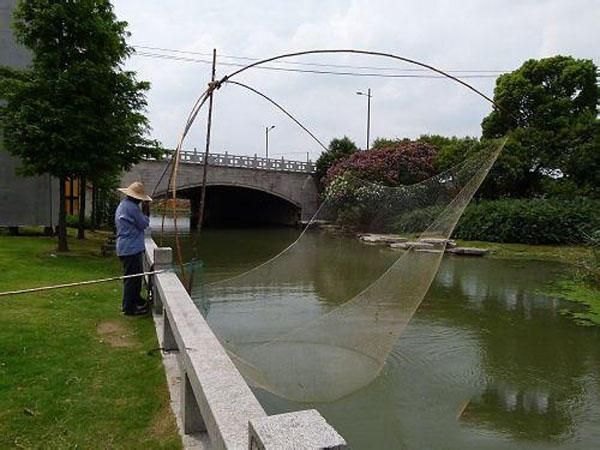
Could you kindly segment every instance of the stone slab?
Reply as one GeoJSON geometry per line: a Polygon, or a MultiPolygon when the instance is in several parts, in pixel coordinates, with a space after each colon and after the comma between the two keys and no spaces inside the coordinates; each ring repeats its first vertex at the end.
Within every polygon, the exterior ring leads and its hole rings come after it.
{"type": "Polygon", "coordinates": [[[363,234],[358,237],[362,242],[376,244],[387,244],[400,243],[408,241],[408,239],[404,237],[399,235],[389,234],[363,234]]]}
{"type": "Polygon", "coordinates": [[[434,244],[429,243],[420,241],[407,241],[409,242],[406,242],[394,243],[389,246],[394,249],[432,249],[435,247],[434,244]]]}
{"type": "Polygon", "coordinates": [[[347,443],[321,415],[317,410],[308,410],[282,414],[251,420],[249,424],[250,433],[249,450],[255,450],[293,449],[297,450],[320,449],[347,449],[347,443]]]}
{"type": "Polygon", "coordinates": [[[434,253],[438,254],[443,252],[443,250],[442,249],[430,248],[420,248],[422,249],[417,248],[415,251],[419,253],[434,253]]]}
{"type": "Polygon", "coordinates": [[[459,255],[478,256],[484,256],[489,253],[489,249],[476,248],[472,247],[456,247],[445,250],[448,253],[459,255]]]}
{"type": "Polygon", "coordinates": [[[437,245],[441,245],[445,243],[447,247],[456,247],[456,241],[452,240],[453,239],[435,238],[422,238],[418,241],[432,244],[437,245]]]}

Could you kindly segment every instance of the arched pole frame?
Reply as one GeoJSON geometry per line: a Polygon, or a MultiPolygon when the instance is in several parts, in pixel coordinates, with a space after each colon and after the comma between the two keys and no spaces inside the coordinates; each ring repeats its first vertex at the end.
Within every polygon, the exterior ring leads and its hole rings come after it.
{"type": "Polygon", "coordinates": [[[283,54],[257,61],[241,68],[223,77],[218,81],[209,83],[208,87],[202,94],[195,103],[189,115],[183,132],[179,140],[174,157],[176,158],[170,184],[174,197],[176,192],[176,169],[182,146],[189,131],[193,123],[205,101],[208,96],[212,96],[214,90],[218,90],[225,83],[229,80],[250,69],[271,62],[301,56],[316,54],[354,54],[383,57],[393,59],[424,68],[441,75],[462,85],[484,99],[498,109],[501,109],[492,99],[465,81],[431,65],[412,59],[390,53],[366,50],[352,49],[314,49],[283,54]]]}
{"type": "MultiPolygon", "coordinates": [[[[220,89],[222,85],[231,79],[252,68],[275,61],[301,56],[319,54],[353,54],[382,57],[400,61],[427,69],[453,81],[465,87],[484,99],[491,104],[498,110],[502,109],[489,97],[465,81],[431,65],[409,58],[390,53],[366,50],[352,49],[315,49],[282,54],[257,61],[241,68],[223,77],[217,81],[211,81],[208,85],[208,87],[195,102],[189,115],[175,151],[171,174],[169,181],[169,190],[171,191],[173,200],[176,200],[177,182],[177,174],[180,156],[184,141],[200,110],[208,98],[212,99],[214,91],[220,89]]],[[[175,216],[176,245],[177,245],[179,264],[183,268],[175,216]]],[[[308,133],[313,137],[312,133],[308,133]]]]}

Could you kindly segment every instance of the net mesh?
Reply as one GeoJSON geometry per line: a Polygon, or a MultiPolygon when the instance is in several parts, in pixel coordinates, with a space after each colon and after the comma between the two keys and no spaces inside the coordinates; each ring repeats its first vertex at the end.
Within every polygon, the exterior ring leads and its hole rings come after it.
{"type": "Polygon", "coordinates": [[[458,165],[427,180],[411,186],[389,187],[358,179],[347,173],[334,179],[327,188],[320,209],[295,242],[274,258],[243,274],[227,280],[202,286],[194,295],[209,323],[246,379],[253,385],[290,400],[305,402],[330,402],[352,393],[373,381],[381,371],[390,352],[422,301],[436,273],[450,237],[462,213],[485,178],[504,145],[500,141],[479,151],[458,165]],[[382,248],[376,251],[357,241],[343,237],[350,223],[354,232],[400,233],[409,241],[395,244],[395,249],[382,248]],[[345,283],[337,283],[343,271],[345,283]]]}

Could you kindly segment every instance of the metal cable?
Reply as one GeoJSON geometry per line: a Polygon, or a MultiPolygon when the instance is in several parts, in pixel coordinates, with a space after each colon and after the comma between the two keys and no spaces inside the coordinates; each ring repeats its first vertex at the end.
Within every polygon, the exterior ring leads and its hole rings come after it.
{"type": "Polygon", "coordinates": [[[227,80],[226,83],[231,84],[237,85],[249,90],[260,96],[268,101],[280,110],[285,114],[307,133],[327,152],[328,148],[309,130],[293,116],[284,108],[279,104],[269,97],[263,93],[252,87],[243,83],[227,80]]]}

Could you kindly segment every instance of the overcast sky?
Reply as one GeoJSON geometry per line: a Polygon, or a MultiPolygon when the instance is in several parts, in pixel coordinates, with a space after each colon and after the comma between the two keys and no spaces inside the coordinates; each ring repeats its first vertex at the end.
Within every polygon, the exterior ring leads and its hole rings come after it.
{"type": "MultiPolygon", "coordinates": [[[[443,70],[480,71],[509,71],[518,68],[525,60],[561,54],[590,59],[600,66],[600,0],[422,0],[418,1],[364,0],[246,1],[240,0],[199,1],[183,0],[114,0],[117,16],[129,23],[130,44],[199,53],[176,53],[138,48],[139,54],[131,58],[127,66],[153,85],[148,95],[152,135],[168,147],[174,147],[193,102],[201,94],[210,78],[210,64],[142,56],[159,54],[199,60],[209,60],[212,49],[217,48],[217,78],[237,69],[222,63],[247,63],[234,57],[264,58],[287,52],[323,48],[352,48],[393,53],[433,65],[443,70]]],[[[372,88],[371,137],[416,137],[424,133],[479,136],[481,119],[491,110],[486,101],[451,80],[435,78],[391,78],[330,75],[252,69],[242,74],[237,79],[265,93],[284,106],[325,143],[336,137],[347,135],[361,147],[365,147],[367,98],[355,93],[372,88]]],[[[270,134],[270,155],[304,159],[307,151],[314,160],[322,150],[311,138],[265,100],[234,85],[225,85],[215,96],[212,151],[264,155],[265,126],[276,125],[270,134]]],[[[350,55],[310,55],[293,59],[288,62],[376,67],[367,69],[280,64],[282,68],[389,74],[429,75],[407,64],[385,58],[350,55]]],[[[186,143],[186,148],[204,149],[206,115],[200,115],[186,143]]],[[[488,77],[464,79],[486,94],[493,97],[496,72],[479,72],[488,77]]],[[[454,75],[476,75],[472,71],[454,75]]]]}

